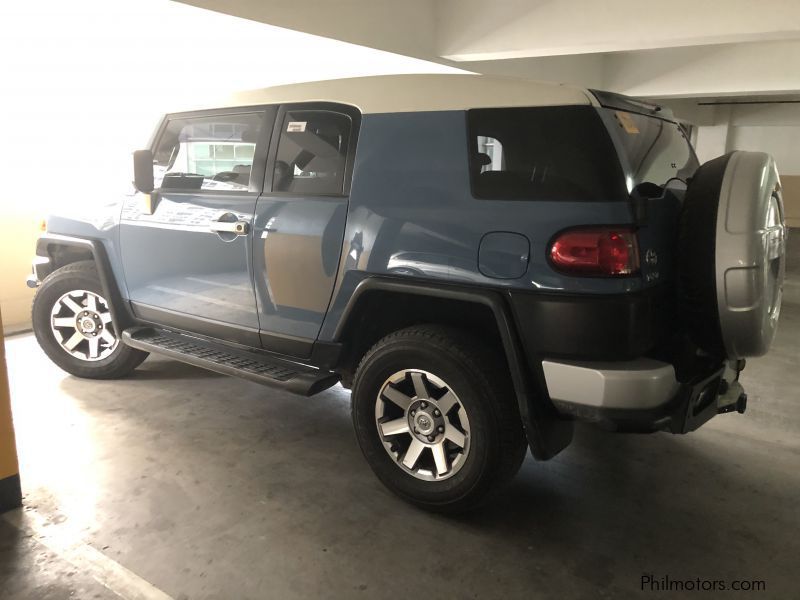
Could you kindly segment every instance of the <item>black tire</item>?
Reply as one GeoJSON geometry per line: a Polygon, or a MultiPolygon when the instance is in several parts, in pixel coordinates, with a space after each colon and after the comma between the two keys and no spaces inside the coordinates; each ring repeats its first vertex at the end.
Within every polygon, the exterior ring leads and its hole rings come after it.
{"type": "Polygon", "coordinates": [[[677,265],[679,302],[681,313],[685,319],[690,337],[695,344],[713,356],[724,357],[725,353],[723,343],[718,308],[716,282],[716,234],[718,207],[722,182],[731,154],[727,154],[705,163],[699,167],[687,189],[681,213],[679,225],[677,265]]]}
{"type": "Polygon", "coordinates": [[[525,457],[527,445],[508,370],[504,362],[477,340],[458,330],[431,325],[410,327],[385,336],[366,353],[356,371],[352,395],[352,416],[358,441],[366,460],[384,485],[404,500],[426,509],[441,512],[461,512],[473,508],[508,481],[517,473],[525,457]],[[407,472],[385,448],[376,423],[376,401],[384,383],[393,374],[406,369],[426,371],[445,381],[458,398],[468,417],[470,425],[470,449],[458,470],[450,477],[442,480],[424,481],[407,472]]]}
{"type": "MultiPolygon", "coordinates": [[[[144,361],[148,353],[127,346],[120,341],[109,355],[101,359],[92,361],[77,358],[62,347],[51,326],[51,310],[63,295],[75,290],[85,290],[101,297],[105,296],[94,262],[84,261],[70,264],[58,269],[46,277],[38,289],[33,301],[32,312],[32,321],[34,333],[41,348],[53,362],[65,371],[77,377],[95,379],[112,379],[124,377],[129,374],[144,361]]],[[[105,326],[119,339],[121,332],[114,329],[114,325],[111,321],[105,326]]]]}

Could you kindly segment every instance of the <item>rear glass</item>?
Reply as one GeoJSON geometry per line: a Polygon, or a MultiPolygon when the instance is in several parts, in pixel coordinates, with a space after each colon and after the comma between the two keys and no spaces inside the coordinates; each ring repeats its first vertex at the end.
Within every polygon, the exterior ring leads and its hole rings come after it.
{"type": "Polygon", "coordinates": [[[615,130],[627,163],[628,188],[632,189],[643,183],[651,183],[662,186],[675,179],[685,182],[698,169],[698,162],[685,133],[679,125],[673,122],[630,112],[607,109],[601,109],[605,119],[611,128],[615,130]]]}
{"type": "Polygon", "coordinates": [[[596,109],[586,106],[477,109],[468,111],[470,146],[470,173],[473,195],[480,199],[523,200],[598,201],[621,200],[627,198],[622,170],[613,143],[596,109]]]}

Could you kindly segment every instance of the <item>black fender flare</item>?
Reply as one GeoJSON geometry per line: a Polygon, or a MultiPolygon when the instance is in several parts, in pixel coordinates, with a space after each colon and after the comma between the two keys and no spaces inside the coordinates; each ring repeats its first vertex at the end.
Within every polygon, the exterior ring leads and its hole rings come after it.
{"type": "Polygon", "coordinates": [[[43,233],[37,241],[36,255],[49,258],[55,269],[66,265],[56,266],[53,262],[55,253],[53,248],[62,247],[75,248],[89,252],[95,264],[104,294],[109,301],[113,320],[118,326],[121,331],[136,324],[136,321],[130,309],[128,302],[123,298],[113,274],[111,265],[104,245],[100,240],[49,233],[43,233]]]}
{"type": "Polygon", "coordinates": [[[341,343],[349,321],[362,297],[373,291],[418,295],[478,304],[488,307],[494,316],[509,368],[524,429],[533,456],[538,460],[550,459],[568,446],[572,439],[573,422],[559,418],[548,395],[540,360],[526,356],[509,300],[509,292],[501,289],[463,286],[385,276],[374,276],[363,279],[356,287],[348,302],[336,327],[333,338],[334,342],[341,343]]]}

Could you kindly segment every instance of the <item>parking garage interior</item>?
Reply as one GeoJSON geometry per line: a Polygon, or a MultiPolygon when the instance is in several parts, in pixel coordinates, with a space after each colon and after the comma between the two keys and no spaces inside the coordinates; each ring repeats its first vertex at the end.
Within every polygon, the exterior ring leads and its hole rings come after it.
{"type": "Polygon", "coordinates": [[[0,514],[0,598],[58,600],[64,598],[396,598],[402,595],[453,598],[573,598],[684,597],[669,581],[735,581],[756,598],[796,598],[797,513],[800,416],[800,152],[800,9],[791,2],[730,2],[722,17],[714,5],[682,2],[644,7],[629,0],[529,3],[442,0],[310,2],[298,7],[278,1],[150,0],[111,7],[90,0],[40,10],[19,5],[0,9],[7,31],[0,46],[9,63],[1,84],[9,137],[0,154],[12,184],[0,193],[3,225],[0,292],[10,415],[5,425],[0,405],[0,476],[20,481],[20,503],[0,514]],[[363,459],[351,427],[350,391],[339,385],[308,399],[153,355],[125,380],[91,381],[69,375],[47,360],[30,329],[33,291],[25,285],[44,218],[63,204],[90,211],[99,187],[127,184],[130,152],[145,144],[160,115],[186,102],[208,106],[236,91],[294,82],[391,73],[455,73],[464,72],[553,81],[633,96],[669,108],[683,124],[701,163],[736,149],[766,152],[775,158],[781,178],[788,243],[779,330],[768,355],[749,359],[741,378],[749,396],[746,413],[721,415],[690,435],[623,435],[578,423],[572,445],[549,462],[526,457],[518,476],[487,505],[456,517],[426,513],[394,496],[379,483],[363,459]]]}

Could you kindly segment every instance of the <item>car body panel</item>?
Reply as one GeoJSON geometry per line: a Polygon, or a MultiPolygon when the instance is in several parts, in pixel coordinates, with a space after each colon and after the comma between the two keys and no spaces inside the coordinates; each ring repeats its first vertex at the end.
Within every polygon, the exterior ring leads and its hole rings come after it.
{"type": "Polygon", "coordinates": [[[353,176],[339,277],[331,306],[320,334],[321,340],[330,340],[349,298],[360,281],[369,276],[410,273],[415,276],[456,283],[468,281],[476,285],[538,291],[610,294],[633,292],[642,288],[639,277],[615,278],[591,278],[566,276],[553,270],[546,256],[548,244],[557,231],[577,225],[633,224],[633,217],[629,203],[613,199],[591,202],[478,200],[473,197],[469,183],[466,120],[463,110],[393,114],[371,114],[363,117],[353,176]],[[485,275],[479,268],[479,247],[486,234],[500,231],[523,236],[530,241],[530,255],[526,269],[520,277],[503,279],[485,275]]]}

